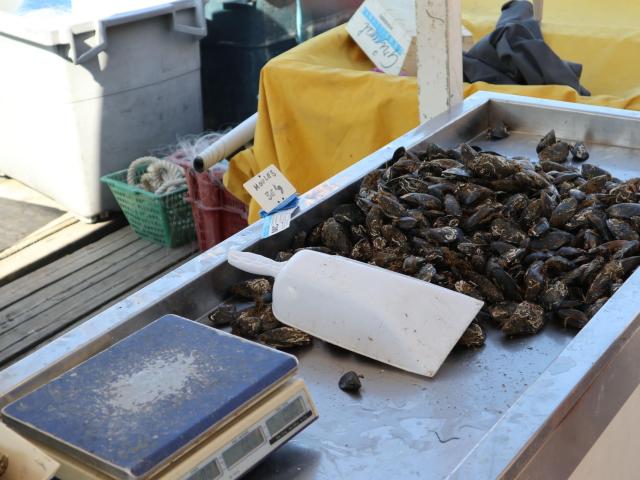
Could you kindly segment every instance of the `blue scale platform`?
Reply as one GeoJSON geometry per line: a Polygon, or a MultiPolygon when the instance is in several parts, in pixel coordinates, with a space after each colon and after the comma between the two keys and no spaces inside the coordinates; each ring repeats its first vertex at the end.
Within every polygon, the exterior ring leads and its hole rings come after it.
{"type": "Polygon", "coordinates": [[[219,424],[234,411],[261,395],[264,391],[293,373],[298,366],[295,357],[174,315],[166,315],[3,409],[4,421],[29,436],[119,478],[135,478],[143,476],[168,459],[177,451],[189,445],[202,434],[219,424]]]}

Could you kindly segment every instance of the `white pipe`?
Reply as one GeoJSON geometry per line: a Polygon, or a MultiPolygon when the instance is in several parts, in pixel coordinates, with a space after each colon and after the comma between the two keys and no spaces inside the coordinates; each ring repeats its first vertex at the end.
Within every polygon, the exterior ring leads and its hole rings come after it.
{"type": "Polygon", "coordinates": [[[196,171],[201,172],[212,167],[216,163],[224,159],[241,148],[254,137],[258,114],[257,112],[228,132],[200,153],[193,159],[192,166],[196,171]]]}

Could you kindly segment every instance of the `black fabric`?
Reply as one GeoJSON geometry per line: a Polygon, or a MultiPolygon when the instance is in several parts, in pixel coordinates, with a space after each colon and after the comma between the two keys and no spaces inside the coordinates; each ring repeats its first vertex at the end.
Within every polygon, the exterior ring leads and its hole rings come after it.
{"type": "Polygon", "coordinates": [[[561,60],[544,41],[539,24],[533,17],[533,7],[529,1],[515,0],[502,5],[502,13],[494,31],[482,39],[463,55],[463,64],[464,80],[468,82],[482,81],[494,84],[542,85],[549,84],[567,85],[575,89],[582,95],[590,95],[590,92],[580,85],[579,81],[583,65],[561,60]]]}

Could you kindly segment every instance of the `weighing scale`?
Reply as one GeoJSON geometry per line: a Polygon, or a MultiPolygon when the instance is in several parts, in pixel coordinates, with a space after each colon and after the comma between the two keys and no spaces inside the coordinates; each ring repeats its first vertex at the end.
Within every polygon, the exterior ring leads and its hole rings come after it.
{"type": "Polygon", "coordinates": [[[237,478],[316,419],[317,412],[303,381],[292,378],[297,369],[297,360],[290,355],[174,315],[166,315],[6,407],[2,410],[4,422],[55,458],[61,465],[57,475],[61,480],[92,479],[184,479],[193,480],[237,478]]]}

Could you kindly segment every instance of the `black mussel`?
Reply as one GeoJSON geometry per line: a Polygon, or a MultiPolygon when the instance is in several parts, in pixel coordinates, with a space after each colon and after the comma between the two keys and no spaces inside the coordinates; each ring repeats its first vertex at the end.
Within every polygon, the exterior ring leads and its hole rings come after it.
{"type": "Polygon", "coordinates": [[[417,273],[413,275],[416,278],[430,283],[436,273],[436,269],[431,263],[427,263],[420,268],[417,273]]]}
{"type": "Polygon", "coordinates": [[[411,205],[429,210],[440,210],[442,207],[442,202],[435,196],[431,195],[427,193],[408,193],[400,197],[401,200],[411,205]]]}
{"type": "Polygon", "coordinates": [[[610,217],[624,219],[628,219],[635,216],[640,216],[640,203],[622,203],[613,205],[606,210],[606,214],[610,217]]]}
{"type": "MultiPolygon", "coordinates": [[[[305,242],[305,246],[320,246],[322,243],[322,229],[324,222],[320,222],[313,227],[312,228],[306,238],[305,242]]],[[[301,246],[296,248],[303,248],[301,246]]]]}
{"type": "Polygon", "coordinates": [[[276,254],[275,259],[276,261],[281,262],[289,260],[293,255],[293,252],[287,251],[280,251],[276,254]]]}
{"type": "Polygon", "coordinates": [[[572,269],[575,267],[575,264],[569,260],[559,255],[555,255],[545,260],[544,265],[544,272],[549,275],[553,277],[559,275],[572,269]]]}
{"type": "Polygon", "coordinates": [[[531,242],[530,247],[534,250],[556,250],[566,245],[570,245],[573,241],[574,237],[571,233],[556,229],[557,230],[551,230],[539,238],[533,239],[531,242]]]}
{"type": "Polygon", "coordinates": [[[366,226],[364,225],[350,225],[350,230],[352,237],[356,240],[368,238],[368,230],[366,226]]]}
{"type": "Polygon", "coordinates": [[[544,172],[554,172],[552,171],[561,172],[574,172],[576,171],[574,167],[570,165],[564,165],[556,162],[550,161],[541,161],[539,164],[541,168],[544,172]]]}
{"type": "Polygon", "coordinates": [[[491,222],[500,212],[499,208],[488,205],[481,205],[476,208],[474,213],[465,220],[462,225],[465,231],[471,232],[478,228],[491,222]]]}
{"type": "Polygon", "coordinates": [[[570,189],[568,193],[573,198],[579,203],[583,202],[587,197],[587,195],[583,192],[577,189],[570,189]]]}
{"type": "Polygon", "coordinates": [[[285,349],[304,346],[311,344],[313,339],[310,335],[295,328],[287,326],[283,326],[269,330],[258,335],[257,339],[259,342],[275,348],[285,349]]]}
{"type": "Polygon", "coordinates": [[[586,161],[589,157],[589,153],[586,148],[583,142],[577,142],[571,146],[572,159],[575,161],[586,161]]]}
{"type": "Polygon", "coordinates": [[[472,160],[466,163],[466,168],[476,177],[490,179],[501,179],[520,171],[519,165],[517,163],[508,160],[504,157],[483,152],[479,154],[472,160]]]}
{"type": "Polygon", "coordinates": [[[381,229],[384,222],[384,216],[381,208],[376,205],[370,209],[366,216],[366,225],[369,231],[369,235],[372,237],[379,237],[381,234],[381,229]]]}
{"type": "Polygon", "coordinates": [[[498,140],[503,139],[508,137],[510,133],[510,128],[503,122],[499,122],[498,124],[491,127],[487,130],[487,138],[491,140],[498,140]]]}
{"type": "Polygon", "coordinates": [[[451,216],[458,217],[462,217],[463,213],[462,209],[456,197],[452,194],[449,193],[444,196],[444,210],[446,214],[451,216]]]}
{"type": "Polygon", "coordinates": [[[529,235],[533,237],[539,237],[545,234],[551,227],[547,218],[541,217],[528,231],[529,235]]]}
{"type": "Polygon", "coordinates": [[[383,237],[387,242],[390,247],[399,249],[404,250],[408,249],[408,240],[405,234],[399,229],[390,224],[386,224],[382,226],[381,232],[383,237]]]}
{"type": "Polygon", "coordinates": [[[585,250],[569,246],[559,248],[556,252],[556,255],[563,257],[567,259],[574,259],[584,254],[585,250]]]}
{"type": "Polygon", "coordinates": [[[577,200],[571,197],[570,197],[563,200],[557,205],[553,211],[549,220],[552,227],[563,228],[568,220],[572,218],[575,214],[577,212],[578,204],[577,200]]]}
{"type": "Polygon", "coordinates": [[[470,296],[479,300],[484,301],[484,299],[476,286],[469,282],[464,280],[460,280],[455,283],[455,290],[463,294],[470,296]]]}
{"type": "Polygon", "coordinates": [[[352,249],[350,256],[354,259],[366,262],[370,260],[373,254],[373,248],[371,243],[367,238],[362,238],[356,242],[352,249]]]}
{"type": "Polygon", "coordinates": [[[340,377],[338,387],[345,392],[354,393],[358,392],[361,388],[361,382],[359,377],[357,373],[353,371],[349,371],[340,377]]]}
{"type": "Polygon", "coordinates": [[[545,316],[543,308],[536,304],[528,301],[524,301],[519,303],[512,314],[501,326],[503,333],[509,336],[532,334],[537,333],[543,327],[545,316]]]}
{"type": "Polygon", "coordinates": [[[454,193],[463,206],[469,206],[475,203],[495,196],[495,192],[489,188],[474,184],[475,183],[462,183],[457,186],[454,193]]]}
{"type": "Polygon", "coordinates": [[[218,328],[226,326],[230,324],[237,316],[237,312],[235,304],[231,303],[223,302],[216,307],[209,315],[208,317],[211,322],[211,325],[218,328]]]}
{"type": "Polygon", "coordinates": [[[583,177],[588,180],[598,176],[606,176],[607,180],[612,178],[611,174],[607,171],[601,168],[596,165],[589,163],[581,165],[581,172],[583,177]]]}
{"type": "Polygon", "coordinates": [[[566,162],[570,151],[570,147],[568,143],[561,141],[559,141],[541,150],[538,154],[540,161],[549,161],[557,163],[562,163],[566,162]]]}
{"type": "Polygon", "coordinates": [[[505,298],[501,291],[485,276],[470,269],[470,270],[464,272],[465,279],[476,285],[482,296],[487,302],[502,302],[505,298]]]}
{"type": "Polygon", "coordinates": [[[334,219],[342,224],[353,225],[363,224],[365,220],[365,217],[363,213],[356,205],[352,203],[342,204],[335,208],[332,215],[334,219]]]}
{"type": "Polygon", "coordinates": [[[533,251],[533,252],[525,256],[523,260],[523,265],[529,265],[537,261],[544,261],[554,255],[553,253],[548,251],[533,251]]]}
{"type": "Polygon", "coordinates": [[[587,194],[593,194],[601,192],[608,180],[607,175],[596,176],[591,178],[585,183],[576,188],[579,190],[587,194]]]}
{"type": "Polygon", "coordinates": [[[555,313],[558,319],[562,324],[564,328],[570,327],[578,330],[583,328],[588,322],[589,318],[586,314],[579,310],[575,309],[564,309],[564,308],[556,311],[555,313]]]}
{"type": "Polygon", "coordinates": [[[256,279],[251,279],[234,284],[230,289],[231,294],[247,299],[257,301],[262,299],[267,294],[271,293],[272,289],[271,283],[265,278],[254,278],[256,279]]]}
{"type": "Polygon", "coordinates": [[[530,265],[526,271],[524,278],[524,283],[525,289],[524,296],[525,300],[535,302],[544,287],[546,279],[544,273],[544,265],[543,261],[537,260],[530,265]]]}
{"type": "Polygon", "coordinates": [[[514,181],[515,181],[514,186],[524,189],[538,190],[543,189],[551,185],[550,181],[542,175],[534,171],[524,170],[514,173],[513,177],[514,181]]]}
{"type": "Polygon", "coordinates": [[[555,134],[555,131],[552,129],[541,139],[536,147],[536,152],[539,153],[546,148],[556,143],[557,141],[555,134]]]}
{"type": "Polygon", "coordinates": [[[408,255],[410,256],[405,257],[403,261],[402,270],[404,274],[412,275],[418,272],[421,267],[426,264],[426,258],[413,255],[408,255]]]}
{"type": "Polygon", "coordinates": [[[601,297],[593,302],[593,303],[589,305],[585,311],[586,316],[590,319],[601,309],[604,304],[608,301],[609,297],[601,297]]]}
{"type": "Polygon", "coordinates": [[[459,228],[451,227],[445,226],[447,227],[435,228],[430,228],[426,229],[427,238],[440,244],[448,244],[457,242],[461,240],[464,236],[463,232],[459,228]]]}
{"type": "Polygon", "coordinates": [[[566,182],[572,182],[580,177],[579,173],[575,171],[569,172],[563,172],[556,174],[558,175],[553,175],[553,185],[559,185],[566,182]]]}
{"type": "Polygon", "coordinates": [[[405,230],[409,230],[415,227],[418,223],[417,217],[410,216],[405,217],[401,217],[393,220],[392,224],[398,228],[405,230]]]}
{"type": "Polygon", "coordinates": [[[614,218],[610,218],[605,221],[608,229],[616,239],[621,240],[638,240],[639,236],[629,223],[621,219],[614,218]]]}
{"type": "Polygon", "coordinates": [[[540,295],[539,299],[541,304],[548,310],[554,310],[558,308],[562,302],[567,296],[569,292],[567,285],[561,280],[556,280],[547,284],[540,295]]]}
{"type": "Polygon", "coordinates": [[[397,198],[392,194],[387,192],[377,191],[372,198],[373,202],[377,204],[385,215],[392,218],[397,218],[406,216],[407,210],[397,198]]]}
{"type": "Polygon", "coordinates": [[[501,217],[497,217],[491,223],[490,230],[492,235],[496,239],[515,244],[519,244],[526,239],[526,234],[513,222],[501,217]]]}
{"type": "Polygon", "coordinates": [[[476,322],[472,322],[462,335],[457,344],[466,348],[478,348],[484,345],[486,339],[486,335],[482,327],[476,322]]]}
{"type": "Polygon", "coordinates": [[[347,231],[344,226],[337,221],[332,217],[324,222],[321,234],[322,241],[322,245],[342,255],[348,255],[351,251],[353,247],[351,240],[347,231]]]}
{"type": "Polygon", "coordinates": [[[498,302],[488,306],[487,309],[488,313],[496,324],[501,327],[504,324],[509,320],[515,311],[518,306],[518,302],[498,302]]]}

